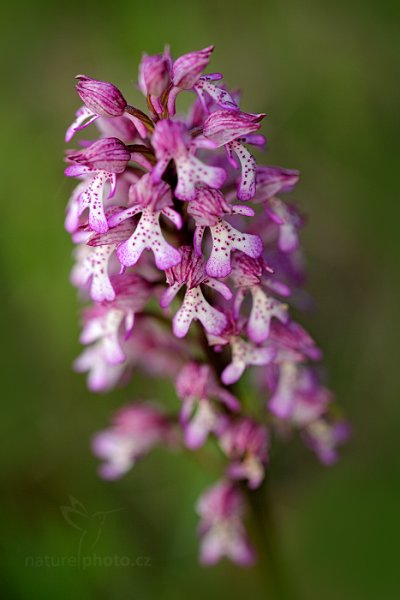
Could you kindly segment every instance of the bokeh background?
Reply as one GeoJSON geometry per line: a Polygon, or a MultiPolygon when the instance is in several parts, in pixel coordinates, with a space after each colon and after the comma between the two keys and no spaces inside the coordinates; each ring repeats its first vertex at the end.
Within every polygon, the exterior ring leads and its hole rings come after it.
{"type": "Polygon", "coordinates": [[[1,491],[0,495],[2,598],[146,599],[275,597],[267,594],[268,576],[261,568],[242,571],[225,562],[209,570],[197,566],[195,498],[216,476],[190,457],[157,450],[120,482],[106,484],[96,476],[96,462],[89,451],[90,434],[105,426],[113,409],[137,395],[160,398],[171,393],[167,384],[136,378],[129,388],[99,397],[87,393],[83,376],[72,373],[71,364],[78,351],[78,306],[75,292],[68,283],[72,245],[63,230],[64,209],[72,184],[63,178],[64,131],[79,103],[73,89],[73,75],[81,72],[116,83],[133,104],[138,97],[134,87],[141,51],[158,52],[169,41],[174,56],[215,43],[212,69],[224,72],[227,83],[244,89],[244,110],[268,113],[264,128],[269,140],[267,162],[302,170],[302,182],[293,197],[310,217],[303,239],[309,266],[309,288],[316,300],[317,312],[304,320],[324,349],[331,384],[354,426],[353,438],[336,467],[324,470],[296,441],[273,463],[270,470],[274,528],[283,576],[291,588],[291,598],[313,600],[388,600],[399,598],[400,416],[398,362],[399,243],[398,156],[399,122],[399,3],[368,0],[283,0],[138,2],[134,0],[46,2],[20,2],[6,4],[2,10],[1,37],[2,83],[1,102],[2,228],[0,239],[2,407],[1,424],[1,491]],[[89,513],[122,509],[107,516],[94,552],[100,556],[139,557],[135,566],[40,566],[41,557],[76,556],[80,533],[63,518],[60,506],[69,505],[71,496],[84,505],[89,513]],[[140,557],[150,557],[150,567],[143,566],[140,557]]]}

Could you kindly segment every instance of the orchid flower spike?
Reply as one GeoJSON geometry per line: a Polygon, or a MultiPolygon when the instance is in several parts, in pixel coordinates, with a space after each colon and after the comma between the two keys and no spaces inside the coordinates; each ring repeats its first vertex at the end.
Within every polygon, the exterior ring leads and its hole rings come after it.
{"type": "Polygon", "coordinates": [[[286,198],[299,182],[299,171],[276,166],[258,165],[248,146],[264,149],[266,140],[261,128],[266,114],[245,112],[240,108],[240,93],[229,91],[221,73],[209,71],[214,45],[173,58],[167,45],[161,53],[141,56],[137,89],[143,94],[144,111],[131,105],[115,84],[78,74],[75,89],[83,103],[66,135],[67,142],[95,121],[97,139],[80,141],[79,150],[67,150],[65,176],[78,180],[68,202],[65,225],[75,247],[71,280],[83,302],[80,341],[84,348],[74,363],[75,370],[86,375],[88,388],[95,393],[109,392],[119,386],[127,386],[136,374],[149,378],[148,395],[153,396],[151,383],[160,377],[159,403],[135,397],[135,384],[132,389],[132,401],[114,414],[110,425],[93,436],[92,450],[100,462],[99,475],[108,480],[119,479],[156,447],[162,446],[183,452],[203,453],[213,464],[220,478],[201,494],[196,506],[201,564],[213,565],[224,558],[246,568],[256,561],[256,550],[246,529],[251,495],[262,486],[275,457],[274,448],[277,439],[290,444],[291,435],[297,435],[323,465],[332,465],[339,459],[339,449],[350,436],[350,427],[340,412],[318,364],[323,354],[310,334],[293,317],[312,304],[304,288],[305,262],[301,246],[301,231],[306,221],[298,207],[286,198]],[[176,111],[176,99],[182,94],[194,100],[187,114],[176,111]]]}

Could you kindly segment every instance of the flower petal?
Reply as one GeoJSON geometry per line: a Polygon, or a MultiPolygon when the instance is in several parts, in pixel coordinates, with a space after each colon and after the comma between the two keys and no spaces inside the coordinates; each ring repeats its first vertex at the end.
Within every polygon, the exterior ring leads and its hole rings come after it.
{"type": "Polygon", "coordinates": [[[195,86],[195,90],[199,96],[200,100],[204,99],[203,98],[203,94],[206,93],[213,99],[216,104],[227,110],[238,110],[239,108],[237,104],[228,91],[218,87],[209,82],[205,77],[201,77],[198,81],[195,86]]]}
{"type": "Polygon", "coordinates": [[[243,201],[250,200],[255,195],[256,189],[256,161],[249,151],[240,143],[236,141],[229,142],[229,147],[231,151],[235,152],[240,162],[242,172],[239,183],[238,190],[238,198],[243,201]]]}
{"type": "Polygon", "coordinates": [[[77,256],[77,262],[71,273],[71,280],[74,285],[80,287],[84,287],[90,280],[90,296],[95,302],[112,301],[115,297],[115,293],[108,274],[108,266],[110,258],[115,249],[114,245],[98,246],[95,247],[83,246],[78,249],[77,256]]]}
{"type": "Polygon", "coordinates": [[[225,315],[210,305],[205,299],[199,286],[186,291],[185,297],[181,307],[173,319],[173,332],[178,337],[184,337],[187,333],[190,327],[192,320],[199,320],[202,324],[207,332],[215,335],[219,335],[226,325],[227,321],[225,315]]]}
{"type": "Polygon", "coordinates": [[[194,199],[196,195],[195,183],[202,183],[207,185],[212,188],[220,188],[226,180],[226,171],[222,168],[207,165],[193,155],[189,154],[176,159],[178,180],[178,184],[175,190],[175,195],[178,199],[190,201],[194,199]]]}
{"type": "Polygon", "coordinates": [[[160,212],[153,213],[150,209],[143,209],[141,217],[135,231],[128,240],[119,246],[117,250],[117,256],[122,265],[129,266],[136,264],[142,254],[143,250],[148,249],[153,251],[157,268],[164,270],[172,267],[180,263],[181,257],[177,249],[173,248],[165,239],[162,234],[159,220],[160,212]]]}
{"type": "Polygon", "coordinates": [[[247,327],[248,334],[251,340],[256,343],[260,343],[266,340],[269,336],[271,319],[274,317],[284,323],[288,321],[287,305],[284,304],[267,295],[260,286],[253,286],[251,290],[253,302],[247,327]]]}
{"type": "Polygon", "coordinates": [[[82,214],[85,209],[89,208],[89,217],[88,221],[91,229],[99,233],[104,233],[108,231],[108,225],[104,210],[103,201],[104,185],[111,180],[112,175],[104,171],[98,171],[87,185],[85,190],[80,194],[79,201],[79,214],[82,214]]]}
{"type": "Polygon", "coordinates": [[[94,113],[88,108],[86,106],[82,106],[76,113],[76,117],[74,121],[68,128],[66,132],[65,139],[66,142],[70,142],[73,137],[77,131],[84,129],[94,122],[94,121],[100,117],[94,113]]]}
{"type": "Polygon", "coordinates": [[[210,227],[213,243],[212,250],[206,266],[206,271],[209,276],[214,277],[226,277],[231,271],[231,261],[230,259],[231,251],[235,249],[240,251],[253,258],[257,258],[261,255],[263,248],[262,242],[260,237],[252,234],[242,233],[235,229],[232,225],[221,219],[215,226],[210,227]]]}

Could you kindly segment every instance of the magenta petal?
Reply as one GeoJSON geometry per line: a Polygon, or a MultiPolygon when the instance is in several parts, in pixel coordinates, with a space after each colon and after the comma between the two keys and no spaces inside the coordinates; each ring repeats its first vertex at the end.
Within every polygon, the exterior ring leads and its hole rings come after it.
{"type": "Polygon", "coordinates": [[[227,321],[226,317],[220,312],[209,304],[205,299],[200,288],[200,286],[186,291],[185,297],[181,307],[175,316],[173,322],[173,328],[174,334],[178,337],[184,337],[187,333],[193,319],[199,320],[202,324],[207,332],[215,335],[219,335],[226,325],[227,321]]]}
{"type": "Polygon", "coordinates": [[[163,293],[160,300],[160,305],[163,309],[169,306],[182,286],[182,284],[176,283],[175,284],[167,288],[163,293]]]}
{"type": "Polygon", "coordinates": [[[75,88],[84,103],[94,114],[109,118],[122,116],[124,110],[127,104],[120,91],[111,83],[93,79],[84,75],[79,75],[75,78],[79,80],[75,88]]]}
{"type": "Polygon", "coordinates": [[[183,225],[183,221],[181,216],[178,212],[173,209],[169,207],[167,207],[162,209],[162,214],[168,218],[168,219],[174,223],[175,227],[179,230],[181,229],[183,225]]]}
{"type": "Polygon", "coordinates": [[[162,234],[159,221],[160,212],[153,212],[147,209],[143,209],[142,215],[135,231],[128,240],[119,246],[117,252],[117,256],[123,266],[130,266],[135,265],[144,250],[149,249],[153,251],[157,267],[163,270],[170,268],[178,264],[181,259],[179,252],[166,241],[162,234]]]}
{"type": "Polygon", "coordinates": [[[83,105],[76,113],[76,118],[66,131],[65,140],[67,142],[71,141],[76,132],[83,129],[87,127],[95,121],[100,116],[93,113],[90,109],[83,105]]]}
{"type": "Polygon", "coordinates": [[[108,231],[108,225],[104,210],[103,202],[104,186],[110,179],[112,176],[104,171],[98,171],[88,184],[85,190],[80,194],[79,201],[79,213],[81,214],[87,207],[89,210],[89,225],[92,230],[98,233],[104,233],[108,231]]]}
{"type": "Polygon", "coordinates": [[[196,253],[198,257],[202,256],[202,242],[205,230],[205,226],[198,226],[195,228],[193,242],[194,248],[196,253]]]}
{"type": "Polygon", "coordinates": [[[192,88],[199,78],[202,72],[207,65],[209,61],[214,48],[212,45],[199,51],[192,52],[181,56],[173,63],[173,83],[180,88],[188,90],[192,88]]]}
{"type": "Polygon", "coordinates": [[[124,112],[124,116],[132,121],[133,124],[137,130],[141,138],[145,139],[147,136],[147,131],[146,127],[141,120],[128,112],[124,112]]]}
{"type": "Polygon", "coordinates": [[[71,276],[71,280],[73,284],[79,287],[84,287],[90,280],[90,294],[92,299],[97,302],[108,301],[112,301],[115,297],[115,293],[108,274],[108,264],[111,256],[115,249],[113,244],[108,246],[100,246],[92,248],[88,246],[82,246],[77,253],[77,262],[72,271],[71,276]]]}
{"type": "Polygon", "coordinates": [[[276,318],[284,323],[288,321],[287,306],[267,295],[260,286],[255,286],[251,288],[253,303],[247,328],[250,339],[256,343],[264,342],[269,337],[271,319],[276,318]]]}
{"type": "Polygon", "coordinates": [[[242,233],[225,221],[219,220],[216,226],[210,227],[213,243],[211,254],[207,263],[206,269],[208,276],[224,278],[231,272],[231,262],[230,258],[232,249],[239,250],[245,254],[253,258],[258,258],[261,254],[263,250],[263,245],[260,237],[252,234],[242,233]]]}
{"type": "Polygon", "coordinates": [[[260,121],[266,116],[263,114],[252,114],[229,110],[219,110],[212,113],[205,121],[203,129],[203,134],[208,138],[212,140],[221,146],[234,141],[256,131],[260,128],[260,121]]]}
{"type": "Polygon", "coordinates": [[[226,385],[230,385],[237,382],[240,379],[244,372],[246,364],[242,362],[235,362],[237,363],[232,363],[225,368],[221,375],[222,382],[226,385]]]}
{"type": "Polygon", "coordinates": [[[207,400],[202,399],[197,403],[197,407],[195,413],[188,422],[184,424],[185,442],[187,447],[193,450],[202,446],[205,442],[210,432],[214,429],[217,419],[217,413],[212,407],[211,403],[207,400]]]}
{"type": "Polygon", "coordinates": [[[64,170],[64,174],[69,177],[81,177],[83,176],[91,173],[91,171],[87,166],[81,165],[70,165],[64,170]]]}
{"type": "Polygon", "coordinates": [[[225,90],[214,85],[208,81],[207,82],[206,78],[201,77],[197,83],[195,89],[201,99],[202,99],[204,92],[208,94],[214,101],[218,105],[223,108],[227,110],[238,110],[239,108],[237,104],[230,94],[225,90]]]}
{"type": "Polygon", "coordinates": [[[206,285],[213,289],[222,295],[226,300],[230,300],[232,297],[232,293],[229,287],[224,283],[223,282],[213,278],[212,278],[204,280],[204,284],[206,285]]]}
{"type": "Polygon", "coordinates": [[[169,93],[167,107],[169,115],[174,116],[176,112],[176,99],[179,93],[182,91],[181,88],[173,86],[169,93]]]}
{"type": "Polygon", "coordinates": [[[238,198],[243,201],[250,200],[256,194],[256,162],[254,158],[248,150],[243,145],[236,141],[230,143],[231,150],[234,151],[240,161],[242,173],[240,179],[238,189],[238,198]]]}
{"type": "Polygon", "coordinates": [[[226,174],[225,170],[219,167],[208,166],[193,155],[188,155],[177,159],[176,164],[177,164],[178,184],[175,190],[176,197],[180,199],[189,201],[194,199],[196,194],[195,187],[196,183],[202,183],[207,185],[212,188],[218,188],[222,186],[226,178],[226,174]]]}

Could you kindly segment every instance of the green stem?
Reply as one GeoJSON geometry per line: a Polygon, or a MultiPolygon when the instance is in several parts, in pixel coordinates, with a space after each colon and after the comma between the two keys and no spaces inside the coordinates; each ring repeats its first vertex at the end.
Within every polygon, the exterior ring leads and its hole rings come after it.
{"type": "Polygon", "coordinates": [[[258,489],[249,491],[249,501],[252,508],[254,522],[257,530],[259,558],[258,559],[258,567],[263,588],[264,591],[269,593],[268,600],[289,600],[295,597],[291,592],[288,578],[283,571],[283,567],[278,550],[278,542],[275,516],[273,512],[269,488],[269,483],[266,478],[264,485],[258,489]]]}

